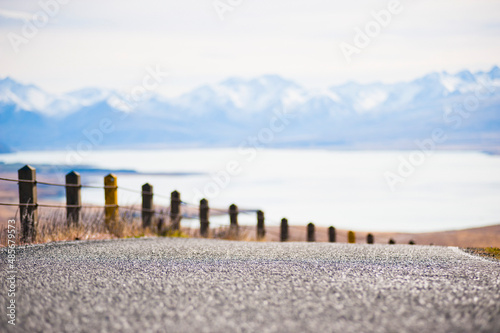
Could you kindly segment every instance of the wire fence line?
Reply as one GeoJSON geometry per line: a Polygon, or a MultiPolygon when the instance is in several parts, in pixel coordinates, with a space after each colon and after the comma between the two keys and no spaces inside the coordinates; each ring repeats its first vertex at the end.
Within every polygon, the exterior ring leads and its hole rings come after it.
{"type": "MultiPolygon", "coordinates": [[[[122,209],[135,211],[156,213],[161,215],[165,215],[169,213],[168,209],[164,212],[161,210],[139,208],[127,206],[111,205],[63,205],[31,203],[0,203],[0,206],[16,206],[14,207],[23,206],[43,207],[50,208],[100,208],[98,209],[105,208],[114,208],[118,207],[122,209]]],[[[188,214],[182,217],[190,218],[188,214]]],[[[218,211],[223,211],[222,209],[218,211]]],[[[167,208],[169,207],[164,207],[167,208]]]]}
{"type": "Polygon", "coordinates": [[[66,175],[66,183],[62,184],[49,181],[41,181],[36,179],[36,168],[26,165],[18,170],[18,179],[0,177],[0,181],[17,183],[19,188],[19,203],[5,202],[0,202],[0,206],[18,207],[19,216],[21,221],[21,242],[29,243],[36,240],[38,213],[40,207],[66,210],[66,226],[78,226],[82,217],[82,208],[104,209],[103,216],[104,224],[112,234],[119,234],[130,216],[134,219],[139,216],[142,221],[142,230],[154,230],[161,235],[171,232],[180,232],[180,224],[182,219],[187,219],[191,229],[194,220],[199,220],[199,234],[203,237],[208,237],[211,224],[213,228],[227,228],[228,235],[238,235],[238,214],[257,214],[257,239],[261,239],[265,236],[264,221],[264,212],[254,209],[240,209],[234,204],[226,208],[210,208],[206,199],[200,200],[200,204],[195,204],[181,200],[181,194],[177,191],[173,191],[169,196],[155,193],[149,183],[143,184],[141,190],[118,186],[117,175],[109,174],[104,177],[104,186],[81,184],[79,173],[72,171],[66,175]],[[66,204],[38,202],[37,185],[64,187],[66,191],[66,204]],[[105,205],[82,204],[82,189],[103,189],[105,205]],[[142,196],[142,203],[123,205],[118,204],[119,191],[125,191],[142,196]],[[218,221],[210,222],[209,216],[223,216],[229,214],[229,224],[223,224],[218,221]],[[152,203],[154,197],[169,199],[170,205],[160,205],[152,203]],[[121,210],[129,211],[134,213],[125,213],[121,210]]]}
{"type": "Polygon", "coordinates": [[[95,185],[75,184],[60,184],[56,183],[33,180],[13,179],[0,177],[0,180],[5,181],[20,183],[29,183],[46,185],[51,186],[65,187],[82,188],[105,189],[118,189],[134,193],[141,194],[154,195],[158,197],[169,199],[171,197],[163,195],[150,192],[145,192],[120,186],[99,186],[95,185]]]}
{"type": "MultiPolygon", "coordinates": [[[[43,185],[70,188],[110,189],[115,189],[138,194],[143,195],[149,195],[165,199],[171,199],[171,196],[164,195],[152,192],[142,191],[121,186],[114,186],[104,185],[104,186],[80,184],[62,184],[50,182],[34,180],[16,179],[0,177],[0,181],[3,181],[19,183],[29,183],[37,185],[39,184],[43,185]]],[[[67,204],[63,205],[36,203],[6,203],[0,202],[0,206],[28,206],[52,208],[59,208],[63,209],[68,208],[103,208],[118,207],[127,210],[150,212],[157,214],[161,214],[162,213],[154,209],[137,208],[123,205],[91,205],[87,204],[79,205],[73,205],[67,204]]],[[[221,208],[209,208],[218,215],[228,215],[230,210],[221,208]]],[[[239,211],[239,213],[250,214],[259,211],[255,209],[244,209],[239,211]]],[[[180,201],[181,205],[199,208],[199,204],[195,204],[183,201],[180,201]]],[[[186,214],[185,218],[194,218],[186,214]]]]}
{"type": "MultiPolygon", "coordinates": [[[[220,230],[225,228],[229,237],[237,236],[239,228],[238,221],[238,214],[257,214],[257,240],[263,239],[266,233],[264,223],[264,214],[261,210],[251,209],[239,209],[234,203],[227,209],[209,207],[208,202],[204,198],[198,205],[180,200],[180,192],[174,191],[168,196],[154,193],[151,185],[147,183],[143,185],[141,190],[118,186],[116,175],[110,174],[104,177],[104,186],[80,184],[80,174],[72,171],[66,175],[66,184],[61,184],[36,180],[36,169],[28,165],[18,170],[19,179],[0,177],[0,181],[13,182],[19,184],[19,203],[0,202],[0,206],[9,206],[18,207],[16,217],[18,213],[21,221],[21,243],[30,243],[35,240],[37,231],[35,223],[38,219],[38,207],[66,209],[66,216],[67,226],[78,225],[82,208],[104,209],[104,221],[108,231],[116,235],[121,233],[116,224],[123,224],[123,216],[127,217],[127,213],[120,216],[119,209],[137,212],[141,212],[142,224],[142,231],[152,227],[160,235],[166,235],[164,225],[167,217],[170,225],[166,231],[180,232],[180,221],[188,218],[191,229],[192,220],[200,220],[199,236],[208,237],[210,224],[220,230]],[[50,204],[37,202],[37,184],[41,185],[62,187],[66,188],[66,204],[50,204]],[[81,188],[104,189],[105,205],[81,204],[81,188]],[[129,205],[118,205],[118,190],[142,195],[142,204],[140,208],[129,205]],[[209,222],[209,210],[212,216],[218,216],[229,215],[229,225],[215,222],[209,222]],[[170,206],[153,205],[153,197],[170,199],[170,206]],[[154,215],[159,215],[159,219],[154,219],[154,215]]],[[[280,241],[289,241],[289,221],[283,217],[280,227],[280,241]]],[[[315,227],[312,222],[307,225],[307,241],[315,242],[315,227]]],[[[334,226],[329,226],[328,231],[329,242],[336,242],[336,232],[334,226]]],[[[348,243],[355,243],[355,234],[352,230],[348,232],[348,243]]],[[[367,243],[374,244],[374,238],[372,234],[367,234],[367,243]]],[[[244,231],[248,226],[240,226],[244,231]]],[[[392,238],[388,244],[394,244],[392,238]]],[[[138,215],[132,215],[134,219],[138,215]]],[[[409,244],[415,244],[411,240],[409,244]]]]}
{"type": "MultiPolygon", "coordinates": [[[[12,179],[8,178],[0,178],[0,180],[5,181],[7,181],[19,183],[29,183],[46,185],[51,186],[67,187],[84,188],[104,189],[109,188],[119,188],[116,186],[98,186],[94,185],[72,184],[62,184],[47,182],[35,180],[12,179]]],[[[126,189],[130,191],[136,191],[134,190],[126,189]]],[[[125,190],[124,188],[121,189],[125,190]]]]}
{"type": "Polygon", "coordinates": [[[19,206],[19,204],[9,203],[0,203],[0,206],[19,206]]]}
{"type": "MultiPolygon", "coordinates": [[[[151,192],[145,192],[120,186],[100,186],[96,185],[76,184],[63,184],[33,180],[16,179],[0,177],[0,181],[6,181],[20,183],[25,183],[40,184],[50,186],[66,187],[75,188],[81,188],[104,189],[116,189],[143,195],[153,195],[161,198],[170,199],[170,196],[163,195],[151,192]]],[[[105,206],[91,206],[94,208],[105,208],[105,206]]],[[[79,207],[86,208],[91,207],[88,205],[82,205],[79,207]]],[[[60,208],[64,208],[69,205],[63,205],[65,206],[60,206],[60,208]]],[[[12,205],[10,204],[6,204],[0,203],[0,205],[12,205]]],[[[37,204],[40,206],[49,206],[47,205],[37,204]]],[[[54,205],[53,204],[52,207],[59,208],[54,205]]]]}

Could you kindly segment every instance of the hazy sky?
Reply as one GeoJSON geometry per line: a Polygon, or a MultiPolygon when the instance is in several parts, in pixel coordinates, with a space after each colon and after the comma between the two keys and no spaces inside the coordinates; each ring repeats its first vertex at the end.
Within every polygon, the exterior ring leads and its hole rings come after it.
{"type": "Polygon", "coordinates": [[[0,0],[0,77],[10,76],[26,83],[35,83],[50,91],[57,92],[91,86],[124,89],[138,84],[146,74],[145,67],[159,65],[170,70],[170,75],[161,88],[161,92],[172,95],[202,84],[215,82],[230,76],[252,77],[264,74],[278,74],[311,88],[321,88],[351,80],[362,82],[410,80],[431,71],[488,70],[500,61],[500,0],[438,0],[400,1],[401,13],[391,15],[390,22],[378,32],[374,30],[368,46],[359,49],[348,64],[339,46],[343,42],[354,45],[355,28],[365,29],[367,24],[374,29],[372,12],[387,9],[390,1],[262,0],[218,0],[219,7],[232,6],[220,17],[212,0],[141,1],[119,0],[61,0],[58,9],[51,5],[45,10],[54,12],[46,23],[42,14],[37,32],[29,34],[26,22],[42,10],[40,3],[54,3],[58,0],[0,0]],[[12,39],[17,46],[18,52],[14,51],[12,39]]]}

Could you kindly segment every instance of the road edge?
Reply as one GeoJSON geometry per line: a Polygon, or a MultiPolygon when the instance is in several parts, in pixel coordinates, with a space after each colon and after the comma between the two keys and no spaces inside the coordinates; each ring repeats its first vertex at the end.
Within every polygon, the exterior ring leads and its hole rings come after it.
{"type": "Polygon", "coordinates": [[[498,265],[500,265],[500,261],[499,261],[495,259],[494,258],[490,259],[476,255],[471,254],[464,251],[458,247],[454,246],[448,246],[448,248],[457,253],[464,255],[464,256],[478,260],[479,260],[490,263],[494,263],[498,265]]]}

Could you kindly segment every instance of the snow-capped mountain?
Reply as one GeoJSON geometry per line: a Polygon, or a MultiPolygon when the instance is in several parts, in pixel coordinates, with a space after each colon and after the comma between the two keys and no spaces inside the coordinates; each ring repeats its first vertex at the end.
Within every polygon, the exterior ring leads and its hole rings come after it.
{"type": "Polygon", "coordinates": [[[176,98],[168,98],[151,94],[137,102],[130,103],[126,96],[113,91],[89,88],[58,95],[50,94],[33,85],[24,85],[8,77],[0,81],[0,144],[16,149],[49,149],[74,147],[93,138],[91,134],[100,129],[103,123],[110,123],[112,128],[98,142],[91,143],[98,147],[163,146],[186,146],[239,145],[250,136],[255,136],[264,128],[268,127],[277,110],[284,110],[294,116],[283,132],[277,133],[269,146],[325,146],[368,148],[414,148],[414,141],[428,138],[434,128],[444,128],[447,132],[447,140],[442,147],[480,148],[485,149],[500,147],[500,68],[495,66],[490,71],[473,73],[465,70],[455,74],[445,72],[429,74],[409,82],[361,84],[350,82],[320,90],[309,90],[294,82],[275,75],[268,75],[251,79],[231,78],[217,84],[205,85],[176,98]]]}
{"type": "Polygon", "coordinates": [[[267,75],[255,79],[247,80],[236,78],[230,78],[218,84],[202,86],[172,101],[175,105],[185,109],[197,112],[209,112],[214,108],[222,109],[229,113],[234,113],[247,115],[264,112],[272,107],[293,106],[306,102],[308,92],[293,82],[284,79],[276,75],[267,75]]]}
{"type": "Polygon", "coordinates": [[[17,108],[29,111],[44,111],[54,98],[34,85],[23,85],[8,77],[0,81],[0,102],[7,104],[12,104],[17,106],[17,108]]]}
{"type": "Polygon", "coordinates": [[[50,94],[33,85],[23,85],[8,77],[0,81],[0,103],[7,105],[15,105],[17,109],[36,112],[51,116],[62,116],[69,113],[77,111],[82,107],[91,105],[107,99],[113,92],[93,88],[89,88],[76,91],[61,95],[56,95],[50,94]]]}

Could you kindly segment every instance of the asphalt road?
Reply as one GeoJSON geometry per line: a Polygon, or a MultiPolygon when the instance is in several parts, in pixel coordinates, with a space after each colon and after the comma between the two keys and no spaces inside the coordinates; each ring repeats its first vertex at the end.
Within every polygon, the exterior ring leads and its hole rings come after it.
{"type": "Polygon", "coordinates": [[[66,243],[27,247],[16,254],[16,326],[9,325],[5,307],[7,296],[6,248],[0,251],[4,265],[0,273],[3,282],[0,331],[5,332],[500,332],[500,264],[466,254],[454,248],[401,245],[369,245],[310,243],[235,242],[214,240],[178,239],[160,238],[66,243]]]}

